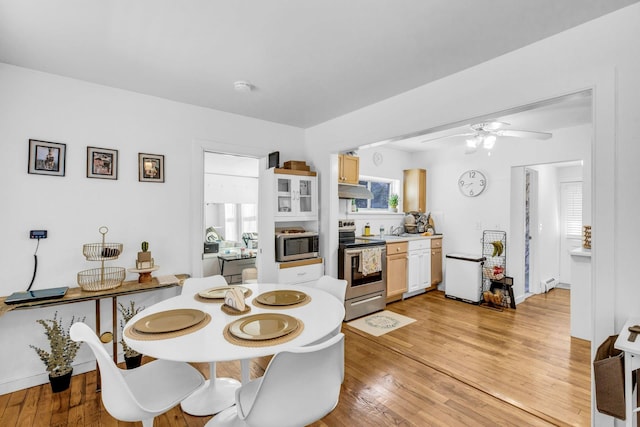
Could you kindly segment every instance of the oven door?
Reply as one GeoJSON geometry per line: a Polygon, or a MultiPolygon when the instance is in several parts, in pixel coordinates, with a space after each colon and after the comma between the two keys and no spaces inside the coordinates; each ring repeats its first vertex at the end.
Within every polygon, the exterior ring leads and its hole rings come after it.
{"type": "Polygon", "coordinates": [[[381,257],[381,271],[364,276],[359,270],[361,258],[362,248],[344,249],[343,276],[348,284],[345,298],[350,299],[376,293],[383,292],[383,298],[386,293],[386,250],[384,246],[381,249],[382,252],[381,257]]]}

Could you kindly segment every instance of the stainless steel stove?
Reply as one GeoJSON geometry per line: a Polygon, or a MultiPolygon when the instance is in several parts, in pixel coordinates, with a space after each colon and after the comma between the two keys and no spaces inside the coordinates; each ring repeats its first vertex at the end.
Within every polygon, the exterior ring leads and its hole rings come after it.
{"type": "Polygon", "coordinates": [[[347,289],[345,299],[345,321],[349,320],[384,309],[386,305],[386,243],[382,240],[356,238],[354,222],[349,220],[339,220],[338,278],[347,280],[347,289]],[[380,270],[366,275],[362,274],[361,261],[362,255],[364,250],[380,250],[381,257],[380,270]]]}

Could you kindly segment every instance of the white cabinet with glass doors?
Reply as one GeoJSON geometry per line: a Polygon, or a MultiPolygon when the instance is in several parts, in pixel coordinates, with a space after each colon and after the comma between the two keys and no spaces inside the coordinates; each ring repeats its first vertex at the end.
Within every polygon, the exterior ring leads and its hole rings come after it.
{"type": "Polygon", "coordinates": [[[307,220],[317,220],[318,211],[317,202],[317,177],[315,172],[303,172],[306,174],[290,174],[297,171],[286,170],[286,174],[282,169],[275,169],[275,188],[276,203],[274,215],[276,221],[307,220]]]}

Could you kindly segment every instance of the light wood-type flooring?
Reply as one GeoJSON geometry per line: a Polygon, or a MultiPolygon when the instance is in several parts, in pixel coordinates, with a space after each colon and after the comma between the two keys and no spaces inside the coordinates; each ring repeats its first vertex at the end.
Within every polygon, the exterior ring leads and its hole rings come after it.
{"type": "MultiPolygon", "coordinates": [[[[584,426],[590,425],[590,343],[569,336],[569,290],[555,289],[548,293],[534,296],[518,305],[517,309],[500,312],[448,299],[439,291],[432,292],[388,305],[387,309],[417,319],[414,323],[379,337],[374,337],[344,324],[343,329],[346,336],[345,363],[345,378],[338,407],[313,427],[396,426],[540,426],[561,425],[584,426]]],[[[95,389],[96,371],[73,377],[70,390],[52,395],[48,384],[0,396],[0,426],[130,426],[135,424],[115,421],[105,410],[95,389]]],[[[212,417],[196,417],[185,414],[178,407],[156,419],[155,426],[202,426],[212,417]]],[[[239,363],[218,363],[218,376],[240,377],[239,363]]],[[[252,376],[261,375],[269,359],[265,358],[252,362],[252,376]]],[[[207,375],[207,365],[196,365],[207,375]]]]}

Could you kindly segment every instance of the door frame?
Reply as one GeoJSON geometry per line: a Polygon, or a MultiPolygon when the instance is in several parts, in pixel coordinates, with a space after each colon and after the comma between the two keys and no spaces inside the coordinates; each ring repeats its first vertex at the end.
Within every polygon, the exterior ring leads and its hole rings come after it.
{"type": "MultiPolygon", "coordinates": [[[[204,205],[204,152],[210,152],[259,158],[259,168],[264,168],[267,164],[268,151],[261,147],[234,145],[199,139],[194,139],[191,145],[190,205],[189,244],[190,249],[191,277],[203,277],[203,264],[202,260],[203,250],[203,239],[205,234],[204,205]]],[[[258,204],[258,211],[260,204],[260,198],[258,204]]]]}

